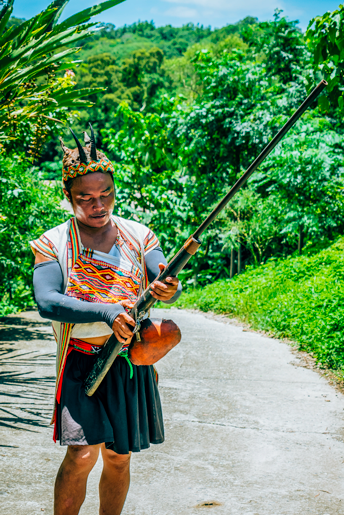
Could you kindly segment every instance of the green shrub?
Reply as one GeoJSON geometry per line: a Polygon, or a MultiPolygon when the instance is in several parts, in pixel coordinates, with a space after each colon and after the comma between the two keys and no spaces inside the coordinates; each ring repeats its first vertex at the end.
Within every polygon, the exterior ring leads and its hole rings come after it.
{"type": "Polygon", "coordinates": [[[32,282],[32,275],[34,258],[29,246],[29,241],[38,237],[47,230],[65,221],[68,215],[61,207],[62,194],[60,185],[43,181],[42,173],[38,169],[34,169],[28,162],[18,155],[7,158],[0,154],[0,316],[23,309],[33,305],[32,282]]]}

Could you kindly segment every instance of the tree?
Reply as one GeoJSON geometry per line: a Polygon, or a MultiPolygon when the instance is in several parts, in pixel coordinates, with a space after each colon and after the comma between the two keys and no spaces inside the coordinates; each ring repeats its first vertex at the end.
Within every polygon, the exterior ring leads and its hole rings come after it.
{"type": "Polygon", "coordinates": [[[114,176],[116,187],[116,208],[121,217],[138,218],[158,232],[165,249],[172,251],[179,238],[180,231],[186,237],[187,228],[182,228],[186,210],[185,201],[183,197],[183,185],[175,165],[177,158],[174,152],[174,141],[170,139],[169,128],[169,119],[174,108],[174,102],[164,97],[155,113],[134,112],[127,104],[123,103],[119,106],[116,115],[121,130],[112,129],[102,131],[104,142],[114,158],[115,170],[114,176]],[[173,213],[173,221],[171,224],[171,213],[173,213]]]}
{"type": "MultiPolygon", "coordinates": [[[[165,71],[162,66],[164,58],[162,51],[158,48],[154,47],[148,50],[143,49],[135,51],[130,57],[120,61],[108,53],[92,55],[88,57],[86,61],[72,68],[73,79],[79,89],[92,91],[95,85],[99,86],[89,98],[93,105],[78,110],[78,119],[73,121],[74,131],[82,133],[91,121],[96,134],[98,148],[102,146],[102,138],[101,133],[102,129],[112,129],[120,130],[120,125],[114,114],[120,103],[125,102],[134,110],[154,110],[154,105],[158,102],[160,97],[168,86],[168,80],[165,75],[165,71]]],[[[60,145],[57,136],[45,147],[41,157],[41,164],[59,157],[60,145]]],[[[73,137],[67,133],[65,139],[67,145],[73,145],[73,137]]]]}
{"type": "Polygon", "coordinates": [[[316,17],[310,21],[306,34],[308,44],[313,54],[314,62],[314,71],[316,75],[326,79],[328,82],[327,92],[319,100],[320,105],[325,112],[330,110],[330,101],[334,108],[339,107],[342,113],[344,109],[344,97],[343,93],[344,83],[344,64],[343,60],[344,48],[344,8],[341,4],[338,9],[332,12],[327,12],[322,16],[316,17]]]}
{"type": "Polygon", "coordinates": [[[256,53],[262,52],[267,74],[277,77],[281,83],[285,85],[296,80],[302,74],[309,60],[307,49],[304,42],[303,34],[297,25],[299,21],[290,21],[285,17],[281,17],[282,10],[276,8],[273,21],[264,22],[254,25],[250,25],[246,28],[245,35],[254,47],[256,53]]]}
{"type": "Polygon", "coordinates": [[[344,219],[343,209],[344,203],[342,192],[344,185],[343,155],[344,149],[344,136],[337,134],[332,128],[329,120],[308,113],[262,165],[260,171],[251,177],[250,186],[274,203],[280,221],[279,226],[280,235],[288,242],[294,244],[301,231],[309,238],[318,239],[328,236],[342,226],[344,219]]]}
{"type": "Polygon", "coordinates": [[[164,57],[163,51],[156,47],[146,50],[144,49],[134,52],[130,58],[125,59],[121,68],[121,80],[123,84],[127,89],[132,99],[132,105],[134,109],[138,109],[142,111],[153,106],[156,94],[158,90],[164,87],[164,71],[162,68],[164,57]]]}
{"type": "MultiPolygon", "coordinates": [[[[249,61],[245,52],[234,50],[230,53],[225,50],[217,55],[207,49],[196,52],[193,60],[200,87],[199,95],[192,101],[187,102],[183,96],[169,99],[166,95],[155,107],[154,113],[144,112],[136,113],[127,105],[121,105],[115,117],[114,125],[122,128],[110,130],[104,139],[118,164],[118,206],[123,212],[132,213],[134,204],[139,206],[138,216],[143,216],[162,237],[164,247],[170,251],[181,244],[207,214],[287,119],[305,92],[305,84],[294,84],[284,91],[274,79],[269,80],[266,75],[264,64],[249,61]],[[169,219],[173,212],[173,225],[169,219]]],[[[241,231],[242,243],[246,239],[245,247],[251,249],[252,259],[258,263],[268,254],[272,242],[280,229],[278,213],[271,214],[269,220],[258,222],[264,218],[264,199],[259,196],[261,209],[257,212],[248,205],[244,216],[246,231],[241,231]]],[[[210,275],[228,274],[229,246],[224,249],[224,235],[220,225],[216,224],[203,237],[203,248],[198,254],[198,260],[189,265],[188,278],[209,279],[210,275]]]]}
{"type": "Polygon", "coordinates": [[[167,75],[170,77],[171,85],[169,89],[169,94],[181,94],[185,96],[188,101],[194,101],[198,96],[202,95],[203,89],[203,84],[200,80],[198,72],[195,66],[196,55],[200,52],[207,51],[213,57],[220,58],[223,52],[231,53],[235,50],[240,50],[245,53],[249,46],[243,41],[239,35],[235,34],[231,34],[223,39],[218,40],[214,43],[206,40],[196,43],[188,48],[182,57],[166,60],[163,65],[167,75]]]}

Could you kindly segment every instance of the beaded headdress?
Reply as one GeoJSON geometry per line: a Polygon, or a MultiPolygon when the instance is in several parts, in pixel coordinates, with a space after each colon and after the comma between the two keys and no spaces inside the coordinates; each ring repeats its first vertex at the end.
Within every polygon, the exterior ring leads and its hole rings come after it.
{"type": "Polygon", "coordinates": [[[70,129],[77,146],[75,149],[69,149],[64,143],[61,137],[60,138],[61,147],[64,153],[63,159],[62,176],[64,182],[65,182],[78,176],[81,176],[91,172],[114,173],[114,168],[110,160],[101,152],[96,149],[95,137],[93,129],[90,123],[91,137],[85,131],[84,134],[85,147],[82,146],[72,129],[70,129]]]}

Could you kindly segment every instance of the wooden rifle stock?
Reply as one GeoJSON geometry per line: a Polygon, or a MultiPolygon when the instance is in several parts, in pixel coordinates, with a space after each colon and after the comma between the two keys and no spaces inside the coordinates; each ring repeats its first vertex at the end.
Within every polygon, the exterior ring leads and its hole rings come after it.
{"type": "MultiPolygon", "coordinates": [[[[198,228],[168,264],[164,271],[159,276],[159,280],[163,281],[170,276],[177,276],[179,272],[183,269],[189,260],[197,251],[201,243],[198,239],[202,234],[249,178],[293,126],[311,104],[312,104],[327,85],[326,81],[322,80],[287,122],[265,148],[210,214],[198,228]]],[[[121,349],[122,345],[113,334],[102,348],[94,365],[86,380],[85,385],[86,394],[90,397],[94,393],[105,376],[121,349]]],[[[149,309],[155,304],[156,300],[150,293],[150,287],[148,287],[139,298],[129,313],[136,321],[136,325],[134,332],[138,331],[141,321],[149,309]]]]}

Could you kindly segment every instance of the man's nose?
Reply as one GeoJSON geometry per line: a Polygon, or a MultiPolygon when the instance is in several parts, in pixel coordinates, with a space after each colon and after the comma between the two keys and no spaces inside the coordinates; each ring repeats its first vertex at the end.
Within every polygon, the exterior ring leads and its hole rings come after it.
{"type": "Polygon", "coordinates": [[[100,197],[99,198],[95,198],[93,204],[93,208],[98,209],[102,209],[103,207],[103,203],[100,197]]]}

